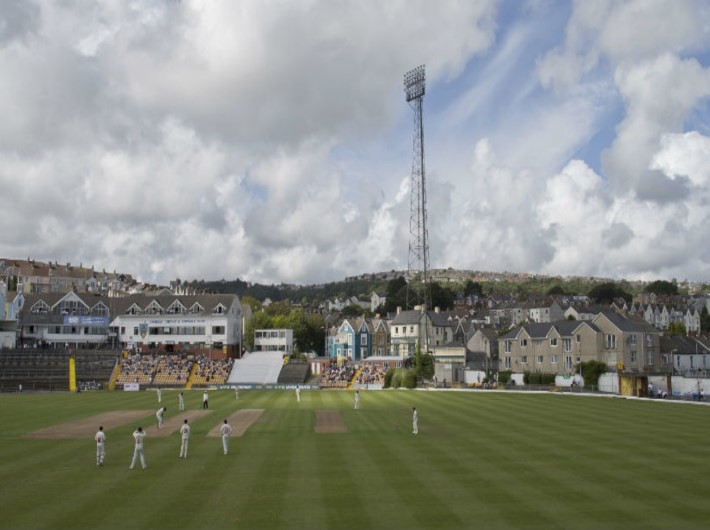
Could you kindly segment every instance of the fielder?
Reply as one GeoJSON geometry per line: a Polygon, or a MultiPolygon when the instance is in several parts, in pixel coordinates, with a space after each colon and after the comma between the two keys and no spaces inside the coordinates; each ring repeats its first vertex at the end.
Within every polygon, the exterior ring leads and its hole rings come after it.
{"type": "Polygon", "coordinates": [[[354,398],[354,410],[359,410],[360,408],[360,397],[359,390],[356,390],[356,392],[354,398]]]}
{"type": "Polygon", "coordinates": [[[224,455],[227,455],[228,451],[229,436],[232,434],[232,428],[228,423],[226,418],[223,424],[220,429],[222,439],[222,443],[224,452],[224,455]]]}
{"type": "Polygon", "coordinates": [[[179,411],[183,411],[185,410],[184,399],[184,395],[182,391],[181,391],[178,396],[178,399],[179,411]]]}
{"type": "Polygon", "coordinates": [[[415,406],[414,408],[413,406],[413,415],[412,419],[413,425],[413,434],[418,434],[418,413],[415,406]]]}
{"type": "Polygon", "coordinates": [[[161,388],[158,388],[157,391],[157,395],[158,403],[161,403],[162,401],[162,393],[161,388]]]}
{"type": "Polygon", "coordinates": [[[95,440],[97,445],[96,460],[96,466],[103,466],[104,462],[105,450],[105,443],[106,437],[102,426],[100,426],[99,429],[95,435],[95,440]]]}
{"type": "Polygon", "coordinates": [[[158,428],[161,429],[163,428],[163,416],[166,411],[167,411],[167,407],[162,407],[156,412],[156,416],[158,423],[158,428]]]}
{"type": "Polygon", "coordinates": [[[300,386],[297,386],[295,391],[297,402],[300,402],[300,386]]]}
{"type": "Polygon", "coordinates": [[[140,457],[141,465],[143,469],[146,469],[147,467],[145,460],[143,448],[144,444],[145,433],[140,425],[133,434],[135,442],[134,452],[132,461],[129,469],[133,470],[135,466],[137,458],[140,457]]]}
{"type": "Polygon", "coordinates": [[[235,395],[237,402],[239,399],[239,388],[235,388],[235,395]]]}
{"type": "Polygon", "coordinates": [[[208,394],[206,390],[203,393],[203,402],[202,407],[203,409],[207,409],[209,408],[208,403],[208,394]]]}
{"type": "Polygon", "coordinates": [[[179,458],[187,458],[189,438],[190,438],[190,432],[191,430],[187,419],[185,419],[184,423],[181,427],[180,431],[181,435],[181,445],[180,454],[179,458]]]}

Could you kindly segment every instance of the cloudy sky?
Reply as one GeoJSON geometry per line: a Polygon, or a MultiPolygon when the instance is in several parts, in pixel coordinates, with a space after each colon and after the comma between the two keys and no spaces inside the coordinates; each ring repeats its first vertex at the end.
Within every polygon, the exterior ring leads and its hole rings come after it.
{"type": "Polygon", "coordinates": [[[648,279],[710,280],[710,4],[702,0],[561,1],[269,0],[193,0],[70,2],[3,0],[0,21],[0,257],[55,260],[132,273],[141,281],[166,283],[172,279],[245,279],[251,281],[309,283],[338,280],[346,276],[407,267],[413,112],[404,99],[401,77],[410,69],[425,63],[427,76],[424,116],[430,250],[432,267],[648,279]]]}

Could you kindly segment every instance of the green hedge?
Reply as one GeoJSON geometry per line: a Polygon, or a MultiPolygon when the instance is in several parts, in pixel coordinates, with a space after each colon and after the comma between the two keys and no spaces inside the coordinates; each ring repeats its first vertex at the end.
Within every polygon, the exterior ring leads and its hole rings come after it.
{"type": "Polygon", "coordinates": [[[415,388],[417,380],[416,372],[414,369],[398,368],[395,369],[391,368],[385,373],[384,384],[384,388],[398,388],[402,387],[407,388],[415,388]]]}
{"type": "Polygon", "coordinates": [[[510,379],[512,375],[512,371],[502,371],[498,372],[498,383],[501,384],[507,384],[510,379]]]}
{"type": "Polygon", "coordinates": [[[534,372],[536,373],[525,372],[523,380],[525,385],[549,385],[554,384],[555,380],[555,374],[550,373],[546,373],[534,372]]]}

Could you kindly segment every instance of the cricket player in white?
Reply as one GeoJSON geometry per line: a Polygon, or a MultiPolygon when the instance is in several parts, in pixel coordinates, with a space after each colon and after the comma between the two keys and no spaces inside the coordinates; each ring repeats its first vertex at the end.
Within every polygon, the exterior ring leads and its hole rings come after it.
{"type": "Polygon", "coordinates": [[[163,428],[163,415],[166,411],[168,407],[162,407],[156,412],[156,416],[158,423],[158,428],[161,429],[163,428]]]}
{"type": "Polygon", "coordinates": [[[295,391],[297,402],[300,402],[300,386],[297,386],[295,391]]]}
{"type": "Polygon", "coordinates": [[[180,431],[181,435],[181,445],[180,454],[179,458],[187,458],[189,438],[190,438],[190,432],[191,430],[187,419],[185,419],[184,423],[181,427],[180,431]]]}
{"type": "Polygon", "coordinates": [[[229,437],[232,432],[232,428],[228,423],[226,418],[223,424],[220,429],[222,439],[222,443],[225,456],[228,452],[228,447],[229,437]]]}
{"type": "Polygon", "coordinates": [[[99,429],[95,435],[95,439],[97,446],[96,458],[96,462],[97,466],[103,466],[104,462],[105,450],[105,443],[106,437],[102,426],[100,426],[99,429]]]}
{"type": "Polygon", "coordinates": [[[412,419],[413,425],[413,434],[418,434],[418,413],[415,407],[413,407],[413,415],[412,419]]]}
{"type": "Polygon", "coordinates": [[[159,403],[163,402],[162,401],[162,393],[161,388],[158,388],[157,391],[157,398],[159,403]]]}
{"type": "Polygon", "coordinates": [[[143,470],[147,468],[144,455],[144,449],[143,451],[145,433],[140,425],[133,434],[135,442],[134,452],[133,457],[131,464],[129,468],[131,470],[135,468],[136,461],[139,456],[143,470]]]}
{"type": "Polygon", "coordinates": [[[235,394],[236,400],[239,400],[239,388],[235,388],[235,394]]]}
{"type": "Polygon", "coordinates": [[[204,409],[208,409],[209,408],[208,403],[208,394],[206,390],[203,393],[203,404],[202,408],[204,409]]]}
{"type": "Polygon", "coordinates": [[[182,391],[181,391],[178,396],[179,407],[179,411],[184,411],[185,409],[184,400],[184,396],[182,391]]]}
{"type": "Polygon", "coordinates": [[[356,390],[355,396],[354,399],[354,408],[355,410],[359,410],[360,408],[360,397],[359,390],[356,390]]]}

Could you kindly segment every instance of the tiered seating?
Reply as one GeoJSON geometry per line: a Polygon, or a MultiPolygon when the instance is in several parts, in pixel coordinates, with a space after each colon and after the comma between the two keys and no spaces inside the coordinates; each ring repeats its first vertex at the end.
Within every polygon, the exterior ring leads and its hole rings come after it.
{"type": "Polygon", "coordinates": [[[142,356],[139,354],[130,354],[121,361],[121,370],[117,379],[117,384],[122,385],[126,383],[138,383],[141,385],[147,385],[151,384],[156,366],[158,362],[157,356],[150,356],[152,355],[142,356]]]}
{"type": "Polygon", "coordinates": [[[69,386],[68,377],[69,351],[63,350],[29,350],[22,350],[4,351],[0,357],[0,391],[16,391],[21,383],[25,390],[67,390],[69,386]]]}
{"type": "Polygon", "coordinates": [[[309,374],[310,366],[308,363],[291,361],[283,366],[278,377],[278,383],[283,384],[303,384],[306,380],[309,374]]]}
{"type": "Polygon", "coordinates": [[[283,365],[283,354],[280,352],[253,352],[245,355],[242,359],[236,360],[230,376],[227,383],[238,384],[276,384],[283,365]]]}
{"type": "Polygon", "coordinates": [[[93,387],[97,384],[104,384],[108,382],[111,376],[120,356],[120,352],[109,350],[110,351],[90,350],[79,350],[75,351],[76,371],[77,382],[85,382],[86,386],[93,387]]]}
{"type": "Polygon", "coordinates": [[[209,359],[202,357],[197,360],[198,367],[193,379],[193,386],[217,384],[224,384],[229,377],[233,364],[233,359],[209,359]]]}
{"type": "Polygon", "coordinates": [[[349,364],[345,364],[342,366],[334,365],[330,365],[322,375],[320,384],[322,388],[347,388],[355,373],[355,368],[349,364]]]}
{"type": "Polygon", "coordinates": [[[188,358],[175,354],[158,355],[158,362],[156,366],[153,381],[153,385],[162,386],[184,386],[186,383],[194,362],[191,358],[188,358]]]}
{"type": "Polygon", "coordinates": [[[384,386],[384,370],[379,366],[369,366],[363,366],[356,380],[356,384],[362,386],[384,386]]]}

